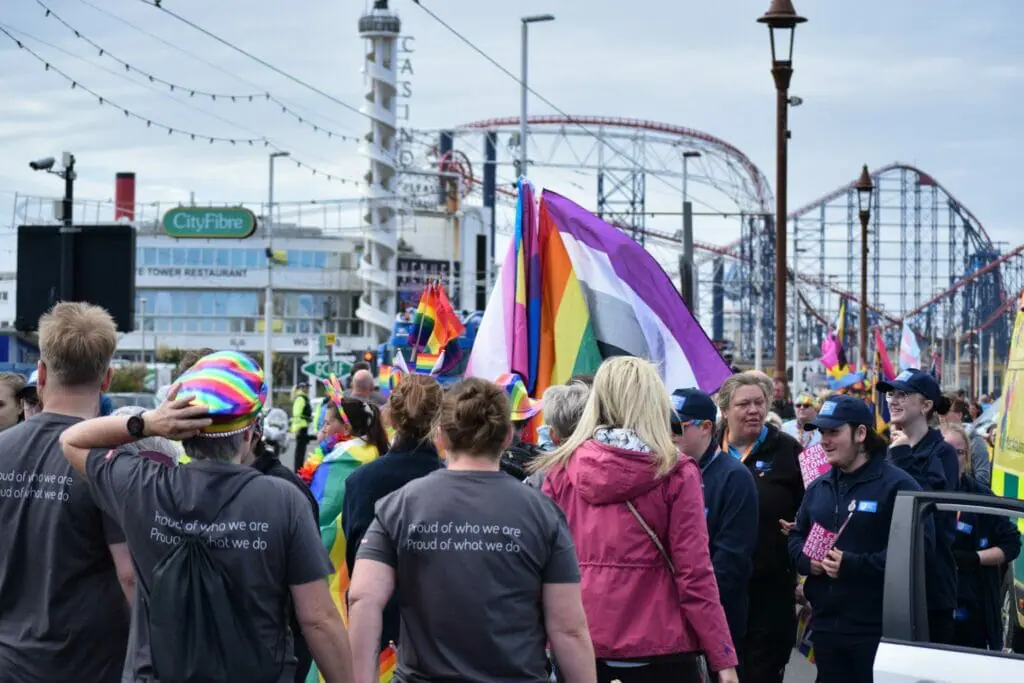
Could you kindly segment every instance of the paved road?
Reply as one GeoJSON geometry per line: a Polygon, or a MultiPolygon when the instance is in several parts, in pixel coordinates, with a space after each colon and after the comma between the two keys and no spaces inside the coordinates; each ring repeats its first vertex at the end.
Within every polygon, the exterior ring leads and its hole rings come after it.
{"type": "Polygon", "coordinates": [[[816,669],[814,665],[809,663],[799,652],[794,651],[789,664],[786,670],[785,683],[814,683],[816,676],[816,669]]]}

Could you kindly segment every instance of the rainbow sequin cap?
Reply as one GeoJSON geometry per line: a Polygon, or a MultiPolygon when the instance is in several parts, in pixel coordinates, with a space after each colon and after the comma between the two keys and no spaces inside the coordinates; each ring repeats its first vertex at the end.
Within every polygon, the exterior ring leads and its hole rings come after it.
{"type": "Polygon", "coordinates": [[[542,410],[542,401],[530,398],[525,385],[520,376],[514,373],[504,373],[494,380],[503,389],[509,398],[511,409],[511,420],[515,422],[527,420],[531,418],[542,410]]]}
{"type": "Polygon", "coordinates": [[[262,369],[247,355],[233,351],[220,351],[203,357],[188,371],[179,378],[178,396],[193,395],[192,404],[206,406],[213,421],[202,433],[203,437],[225,437],[242,432],[259,417],[267,396],[267,390],[262,369]]]}

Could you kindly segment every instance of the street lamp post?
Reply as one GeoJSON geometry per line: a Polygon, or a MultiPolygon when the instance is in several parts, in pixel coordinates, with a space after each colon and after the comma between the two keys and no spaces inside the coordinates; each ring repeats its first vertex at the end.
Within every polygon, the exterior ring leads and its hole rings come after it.
{"type": "Polygon", "coordinates": [[[553,21],[555,17],[550,14],[524,16],[521,19],[521,100],[520,123],[520,152],[518,176],[525,176],[527,172],[527,140],[528,128],[527,124],[528,104],[528,31],[529,24],[553,21]]]}
{"type": "Polygon", "coordinates": [[[682,250],[680,258],[680,285],[682,298],[693,315],[697,318],[699,306],[697,302],[697,297],[694,268],[692,205],[688,197],[688,160],[699,158],[702,154],[697,151],[683,151],[682,156],[682,196],[683,200],[682,211],[683,222],[681,235],[682,243],[682,250]]]}
{"type": "Polygon", "coordinates": [[[274,193],[274,163],[276,159],[290,156],[290,152],[284,151],[276,151],[269,154],[269,169],[268,200],[266,222],[267,246],[266,250],[267,266],[267,284],[265,290],[264,315],[264,350],[263,367],[268,399],[267,410],[273,407],[273,363],[272,354],[273,310],[273,223],[274,193]]]}
{"type": "Polygon", "coordinates": [[[874,188],[867,164],[865,164],[855,186],[857,193],[859,213],[861,228],[861,263],[860,286],[859,327],[858,343],[860,350],[861,368],[863,372],[868,366],[868,332],[868,308],[867,289],[868,277],[867,273],[868,263],[868,228],[870,217],[872,193],[874,188]]]}
{"type": "Polygon", "coordinates": [[[777,206],[776,215],[775,336],[775,379],[785,384],[787,380],[786,376],[787,242],[787,153],[789,133],[788,127],[789,87],[793,71],[792,64],[793,45],[796,25],[807,21],[797,14],[791,0],[772,0],[769,10],[757,20],[769,27],[772,56],[772,72],[777,92],[777,206]]]}

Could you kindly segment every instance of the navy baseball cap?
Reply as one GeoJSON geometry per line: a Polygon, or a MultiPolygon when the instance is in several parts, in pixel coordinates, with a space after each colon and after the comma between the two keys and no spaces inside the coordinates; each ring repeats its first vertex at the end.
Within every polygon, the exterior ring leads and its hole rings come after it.
{"type": "Polygon", "coordinates": [[[804,425],[805,431],[810,431],[824,429],[835,429],[847,424],[854,425],[863,425],[869,427],[874,425],[875,417],[872,411],[864,401],[848,395],[836,395],[828,398],[823,402],[816,418],[811,422],[804,425]]]}
{"type": "Polygon", "coordinates": [[[941,389],[935,378],[928,372],[919,369],[911,368],[900,373],[895,379],[890,382],[881,381],[877,383],[878,389],[883,392],[901,391],[905,393],[919,394],[928,400],[938,403],[942,395],[941,389]]]}
{"type": "Polygon", "coordinates": [[[708,421],[714,422],[717,418],[717,407],[709,395],[695,388],[676,389],[671,396],[672,407],[675,413],[683,421],[693,420],[708,421]]]}

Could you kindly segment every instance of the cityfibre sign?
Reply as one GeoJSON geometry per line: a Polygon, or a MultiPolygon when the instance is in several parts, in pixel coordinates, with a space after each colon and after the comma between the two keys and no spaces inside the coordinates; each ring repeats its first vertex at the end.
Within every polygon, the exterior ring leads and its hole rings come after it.
{"type": "Polygon", "coordinates": [[[209,207],[180,207],[166,211],[161,222],[167,235],[177,238],[228,239],[242,239],[250,237],[255,231],[257,224],[256,216],[249,210],[241,207],[215,208],[209,207]]]}

